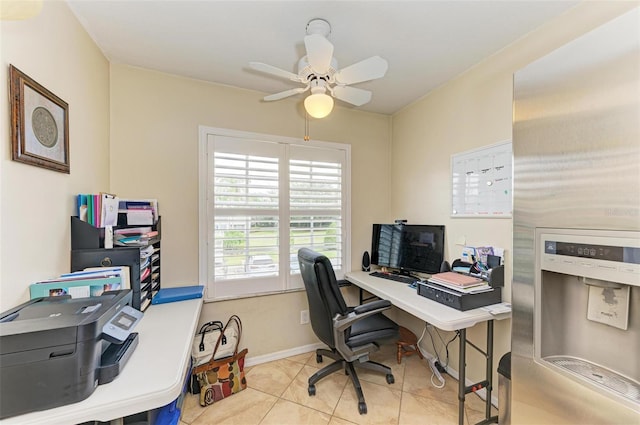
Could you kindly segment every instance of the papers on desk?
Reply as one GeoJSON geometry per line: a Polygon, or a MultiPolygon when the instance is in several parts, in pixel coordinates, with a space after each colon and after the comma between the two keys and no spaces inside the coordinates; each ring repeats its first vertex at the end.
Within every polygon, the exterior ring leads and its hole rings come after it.
{"type": "Polygon", "coordinates": [[[493,288],[485,281],[478,278],[453,272],[446,272],[432,275],[428,282],[436,284],[461,293],[470,294],[492,291],[493,288]]]}
{"type": "Polygon", "coordinates": [[[497,315],[505,313],[509,313],[512,311],[511,306],[511,304],[506,302],[501,302],[503,303],[499,303],[482,307],[481,308],[481,309],[486,311],[493,315],[497,315]]]}
{"type": "Polygon", "coordinates": [[[436,283],[440,283],[449,284],[453,285],[457,287],[468,287],[481,285],[483,283],[482,279],[468,275],[469,274],[462,274],[454,272],[441,272],[443,273],[438,273],[431,276],[430,280],[436,283]]]}
{"type": "Polygon", "coordinates": [[[104,291],[126,289],[130,289],[130,282],[129,267],[123,266],[115,267],[97,267],[87,268],[81,271],[63,274],[56,278],[40,281],[30,285],[30,295],[31,299],[40,297],[59,296],[69,295],[73,298],[84,298],[92,296],[100,296],[104,291]]]}

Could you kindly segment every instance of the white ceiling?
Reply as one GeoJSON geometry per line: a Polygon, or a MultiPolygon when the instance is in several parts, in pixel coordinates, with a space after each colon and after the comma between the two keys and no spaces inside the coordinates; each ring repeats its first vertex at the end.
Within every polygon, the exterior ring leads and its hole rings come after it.
{"type": "MultiPolygon", "coordinates": [[[[259,61],[296,73],[298,59],[305,55],[303,39],[307,22],[315,17],[330,21],[332,29],[329,39],[334,45],[334,56],[341,68],[378,54],[389,61],[389,70],[384,78],[354,86],[374,92],[371,102],[357,109],[386,114],[392,114],[558,15],[575,5],[578,1],[308,1],[116,0],[68,0],[72,10],[110,61],[262,92],[270,94],[302,85],[248,69],[248,61],[259,61]]],[[[343,107],[353,106],[338,101],[343,107]]]]}

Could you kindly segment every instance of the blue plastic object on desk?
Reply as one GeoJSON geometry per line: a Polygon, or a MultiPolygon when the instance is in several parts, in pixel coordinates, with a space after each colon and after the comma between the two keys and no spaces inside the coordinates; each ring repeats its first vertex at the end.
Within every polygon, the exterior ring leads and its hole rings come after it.
{"type": "Polygon", "coordinates": [[[179,301],[191,299],[202,298],[203,294],[204,286],[196,285],[198,286],[189,286],[169,288],[161,288],[158,292],[152,299],[152,304],[159,304],[179,301]]]}

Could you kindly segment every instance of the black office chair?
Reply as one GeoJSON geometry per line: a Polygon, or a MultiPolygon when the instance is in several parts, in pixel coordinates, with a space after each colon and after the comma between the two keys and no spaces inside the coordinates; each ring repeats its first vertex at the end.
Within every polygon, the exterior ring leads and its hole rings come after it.
{"type": "Polygon", "coordinates": [[[355,366],[385,373],[388,385],[394,383],[394,378],[390,367],[369,360],[369,355],[379,349],[378,342],[387,339],[395,339],[399,337],[398,326],[380,312],[391,308],[391,303],[387,300],[378,300],[352,308],[347,307],[341,292],[329,259],[323,255],[306,248],[298,250],[298,260],[308,299],[311,325],[318,338],[331,349],[316,349],[316,361],[321,364],[323,356],[335,359],[333,363],[323,368],[308,379],[308,392],[310,396],[315,395],[315,384],[321,379],[336,371],[344,369],[352,380],[359,402],[358,408],[360,414],[368,413],[361,386],[354,367],[355,366]]]}

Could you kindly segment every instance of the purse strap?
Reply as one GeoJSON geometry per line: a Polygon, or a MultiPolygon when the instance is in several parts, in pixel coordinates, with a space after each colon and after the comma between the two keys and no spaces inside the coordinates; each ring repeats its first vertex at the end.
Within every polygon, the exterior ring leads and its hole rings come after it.
{"type": "Polygon", "coordinates": [[[226,339],[225,333],[227,328],[231,325],[235,325],[237,332],[237,336],[236,345],[234,349],[233,355],[236,356],[238,352],[238,348],[240,343],[242,331],[242,324],[240,318],[236,315],[232,315],[229,319],[226,324],[222,330],[214,348],[212,355],[211,360],[213,360],[220,344],[223,340],[223,338],[226,339]]]}
{"type": "MultiPolygon", "coordinates": [[[[219,360],[213,360],[213,359],[206,363],[196,367],[192,370],[192,374],[195,375],[214,369],[217,367],[222,367],[229,364],[232,361],[239,361],[239,359],[244,358],[248,353],[248,349],[244,348],[243,350],[231,357],[224,358],[219,360]]],[[[240,370],[244,370],[243,365],[240,370]]]]}
{"type": "MultiPolygon", "coordinates": [[[[198,334],[201,334],[201,338],[199,346],[199,351],[201,352],[205,350],[204,340],[205,338],[205,334],[213,331],[218,330],[222,331],[223,327],[223,323],[220,321],[211,321],[202,325],[202,326],[198,332],[198,334]]],[[[223,340],[223,345],[225,342],[223,340]]]]}
{"type": "Polygon", "coordinates": [[[221,330],[224,326],[222,322],[217,320],[215,321],[211,321],[204,324],[203,324],[198,332],[198,334],[202,334],[213,331],[214,330],[221,330]]]}

